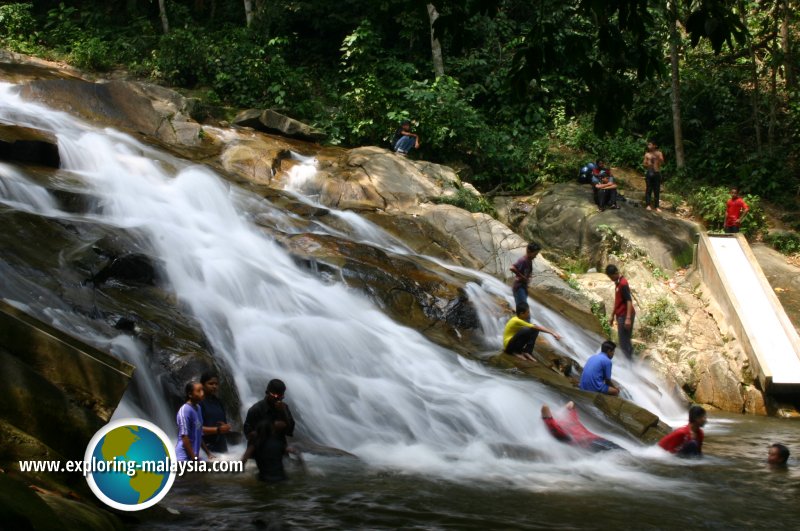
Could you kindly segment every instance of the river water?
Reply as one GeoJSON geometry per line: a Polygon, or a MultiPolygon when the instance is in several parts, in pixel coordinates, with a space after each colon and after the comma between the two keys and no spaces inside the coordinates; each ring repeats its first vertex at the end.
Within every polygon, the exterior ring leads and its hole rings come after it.
{"type": "MultiPolygon", "coordinates": [[[[280,486],[261,485],[250,474],[181,478],[163,503],[181,514],[172,519],[149,522],[142,527],[268,527],[272,521],[298,528],[367,529],[385,528],[686,527],[781,527],[797,520],[795,474],[770,472],[762,466],[768,441],[796,441],[799,424],[775,419],[711,416],[705,461],[682,462],[628,438],[594,410],[581,411],[587,426],[624,446],[630,453],[589,456],[554,442],[537,416],[543,402],[557,407],[565,399],[548,387],[458,356],[386,317],[377,306],[338,282],[327,281],[297,267],[287,253],[252,223],[253,218],[272,220],[276,227],[290,228],[288,216],[267,201],[235,188],[207,169],[170,156],[118,132],[95,128],[66,115],[19,99],[11,86],[0,89],[0,121],[49,130],[58,137],[63,170],[76,190],[96,197],[96,206],[83,213],[61,212],[44,188],[17,166],[0,166],[0,201],[7,207],[55,218],[88,220],[139,233],[162,262],[172,291],[200,322],[207,337],[232,374],[245,406],[262,397],[266,381],[277,376],[288,382],[287,398],[299,423],[298,435],[354,454],[358,458],[337,458],[306,455],[306,467],[291,470],[292,480],[280,486]]],[[[635,401],[675,425],[686,413],[646,369],[617,358],[614,373],[635,401]]],[[[174,414],[151,383],[158,375],[139,370],[134,379],[135,394],[125,398],[119,414],[147,417],[172,435],[174,414]]],[[[474,278],[469,292],[481,315],[489,352],[497,349],[499,329],[491,294],[509,297],[507,286],[486,275],[450,266],[474,278]]],[[[40,310],[57,325],[142,366],[141,346],[127,336],[102,338],[87,336],[80,319],[64,308],[40,310]]],[[[600,340],[539,305],[533,307],[536,319],[566,336],[557,347],[582,362],[597,349],[600,340]]],[[[398,253],[407,252],[400,243],[352,213],[335,213],[351,227],[344,235],[398,253]]],[[[41,305],[41,301],[13,300],[18,306],[41,305]]],[[[341,232],[319,224],[318,230],[342,236],[341,232]]]]}
{"type": "Polygon", "coordinates": [[[188,524],[193,528],[244,529],[253,527],[282,529],[717,529],[797,529],[800,518],[800,466],[792,457],[788,469],[770,469],[766,464],[767,446],[778,439],[796,445],[800,424],[794,420],[712,414],[706,431],[705,458],[700,461],[681,461],[649,450],[628,457],[599,456],[599,465],[612,471],[628,467],[644,471],[653,481],[653,488],[595,477],[594,469],[567,452],[553,458],[581,480],[578,485],[567,477],[563,484],[532,485],[522,489],[498,478],[465,482],[444,481],[429,474],[376,470],[361,463],[341,458],[311,458],[304,469],[289,469],[292,479],[278,486],[262,484],[250,473],[245,478],[225,475],[196,477],[176,483],[162,504],[181,512],[174,522],[147,523],[143,528],[172,529],[188,524]]]}

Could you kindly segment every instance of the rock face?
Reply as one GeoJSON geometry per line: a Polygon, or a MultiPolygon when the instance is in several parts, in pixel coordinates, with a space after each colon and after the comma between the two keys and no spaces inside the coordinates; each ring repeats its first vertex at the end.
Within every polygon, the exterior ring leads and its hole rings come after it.
{"type": "MultiPolygon", "coordinates": [[[[685,400],[709,405],[725,411],[762,414],[766,411],[763,395],[754,385],[747,358],[738,343],[721,330],[713,306],[696,290],[697,282],[693,276],[680,272],[668,280],[661,275],[655,277],[650,267],[637,259],[623,261],[611,255],[610,260],[617,264],[630,283],[636,311],[633,340],[640,356],[648,361],[667,382],[674,382],[676,391],[682,394],[685,400]],[[670,311],[674,312],[674,320],[664,320],[670,311]]],[[[604,274],[594,273],[576,276],[582,291],[604,301],[606,308],[612,308],[615,288],[604,274]]]]}
{"type": "Polygon", "coordinates": [[[233,123],[240,126],[249,127],[263,132],[282,135],[303,140],[316,141],[322,141],[325,137],[324,133],[304,123],[281,114],[273,110],[269,110],[250,109],[241,112],[234,118],[233,123]]]}
{"type": "Polygon", "coordinates": [[[60,165],[60,159],[58,151],[58,145],[56,139],[50,135],[31,128],[5,125],[0,125],[0,160],[8,160],[45,166],[57,169],[60,165]]]}
{"type": "Polygon", "coordinates": [[[752,250],[767,279],[796,329],[800,332],[800,268],[788,263],[783,255],[763,244],[751,244],[752,250]]]}
{"type": "Polygon", "coordinates": [[[110,81],[106,83],[93,83],[77,79],[45,79],[30,82],[22,87],[21,94],[24,98],[43,102],[55,108],[79,115],[91,122],[103,124],[148,136],[169,144],[192,147],[201,145],[201,126],[190,118],[192,102],[167,89],[148,84],[124,81],[110,81]]]}
{"type": "Polygon", "coordinates": [[[363,292],[397,321],[422,333],[433,341],[460,352],[474,355],[485,349],[484,340],[480,333],[478,317],[474,307],[470,304],[464,288],[469,279],[408,256],[392,255],[374,247],[328,236],[309,234],[302,234],[282,238],[289,251],[300,261],[313,260],[316,270],[329,271],[342,278],[346,284],[363,292]]]}
{"type": "Polygon", "coordinates": [[[670,215],[651,212],[619,202],[622,208],[599,213],[592,201],[590,187],[571,183],[562,183],[552,187],[517,206],[505,205],[506,216],[519,219],[517,231],[526,238],[542,242],[547,249],[557,251],[568,256],[589,256],[592,262],[601,265],[607,251],[626,250],[648,256],[655,264],[664,269],[674,270],[692,263],[693,245],[700,228],[695,224],[670,215]],[[528,215],[521,216],[526,210],[528,215]]]}

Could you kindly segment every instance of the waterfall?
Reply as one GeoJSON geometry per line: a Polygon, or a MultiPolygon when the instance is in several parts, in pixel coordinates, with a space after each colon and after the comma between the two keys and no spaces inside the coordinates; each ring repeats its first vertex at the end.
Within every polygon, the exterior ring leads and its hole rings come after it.
{"type": "MultiPolygon", "coordinates": [[[[634,489],[674,488],[675,480],[652,476],[620,456],[587,456],[559,443],[548,434],[538,415],[541,404],[559,405],[564,401],[557,392],[539,383],[494,370],[433,344],[418,332],[395,323],[366,298],[338,283],[329,283],[297,267],[286,252],[249,220],[262,214],[280,223],[283,215],[267,201],[236,188],[205,167],[189,164],[118,132],[91,127],[70,116],[20,99],[11,87],[0,88],[0,121],[48,130],[58,138],[63,171],[69,172],[98,202],[94,212],[68,215],[140,232],[163,264],[170,287],[201,324],[203,331],[232,374],[245,408],[263,396],[267,380],[280,377],[288,385],[287,400],[298,420],[299,430],[320,442],[352,452],[372,466],[457,480],[503,482],[534,490],[556,487],[582,488],[598,482],[634,489]],[[502,448],[525,447],[535,449],[536,459],[516,459],[502,448]]],[[[580,355],[591,355],[599,343],[576,327],[536,305],[535,314],[565,335],[564,346],[580,355]]],[[[4,187],[2,202],[10,207],[19,204],[43,216],[68,217],[50,205],[19,193],[7,198],[4,187]]],[[[612,434],[607,422],[584,411],[583,417],[589,427],[638,452],[638,445],[612,434]]],[[[499,281],[469,270],[476,280],[473,289],[508,291],[499,281]]],[[[35,191],[35,181],[1,171],[2,182],[35,191]]],[[[131,345],[110,339],[131,360],[137,350],[131,345]]],[[[373,230],[369,242],[382,236],[366,223],[358,230],[373,230]]],[[[174,426],[162,425],[167,433],[174,433],[174,426]]],[[[362,223],[345,214],[354,226],[362,223]]],[[[134,413],[148,406],[139,402],[134,413]]]]}

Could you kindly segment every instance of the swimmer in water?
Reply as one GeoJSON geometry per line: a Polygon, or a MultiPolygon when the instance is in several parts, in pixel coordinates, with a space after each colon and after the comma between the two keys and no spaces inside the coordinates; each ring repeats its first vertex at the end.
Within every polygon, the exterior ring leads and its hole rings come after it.
{"type": "Polygon", "coordinates": [[[552,415],[550,408],[546,404],[542,406],[541,413],[542,418],[553,437],[564,443],[594,452],[599,452],[613,450],[625,450],[622,447],[589,431],[579,420],[574,402],[570,401],[566,406],[565,414],[556,419],[552,415]]]}

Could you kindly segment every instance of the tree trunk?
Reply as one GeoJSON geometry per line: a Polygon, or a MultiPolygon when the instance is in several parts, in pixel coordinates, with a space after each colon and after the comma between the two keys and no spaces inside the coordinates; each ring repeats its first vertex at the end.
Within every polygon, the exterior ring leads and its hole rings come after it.
{"type": "Polygon", "coordinates": [[[249,28],[251,26],[253,19],[253,5],[252,0],[244,0],[244,4],[246,19],[246,24],[249,28]]]}
{"type": "Polygon", "coordinates": [[[444,75],[444,68],[442,50],[439,39],[435,37],[434,24],[439,17],[439,13],[434,5],[429,3],[427,7],[429,18],[431,41],[432,58],[435,77],[438,78],[444,75]]]}
{"type": "MultiPolygon", "coordinates": [[[[759,97],[760,93],[760,84],[758,74],[758,67],[756,59],[756,54],[751,35],[747,34],[747,43],[750,59],[752,80],[753,86],[751,99],[752,105],[752,117],[756,140],[757,151],[759,155],[762,153],[762,138],[760,124],[759,97]]],[[[743,25],[747,26],[747,14],[743,0],[739,0],[739,9],[743,25]]]]}
{"type": "Polygon", "coordinates": [[[790,8],[790,0],[781,0],[782,12],[782,19],[780,28],[781,40],[781,46],[783,54],[783,63],[785,75],[786,87],[791,90],[796,86],[796,80],[793,57],[791,46],[789,26],[791,13],[790,8]]]}
{"type": "Polygon", "coordinates": [[[166,9],[165,4],[165,0],[159,0],[159,12],[163,30],[165,35],[169,33],[169,26],[166,9]]]}
{"type": "Polygon", "coordinates": [[[673,2],[668,16],[669,20],[671,76],[671,96],[674,140],[675,158],[677,168],[682,169],[685,165],[684,144],[682,128],[680,78],[679,72],[680,60],[679,52],[680,36],[678,29],[678,18],[677,5],[673,2]]]}
{"type": "Polygon", "coordinates": [[[777,102],[778,98],[777,91],[777,75],[778,65],[772,65],[771,69],[770,88],[769,124],[768,127],[768,149],[770,153],[774,152],[775,144],[775,133],[777,122],[777,102]]]}

